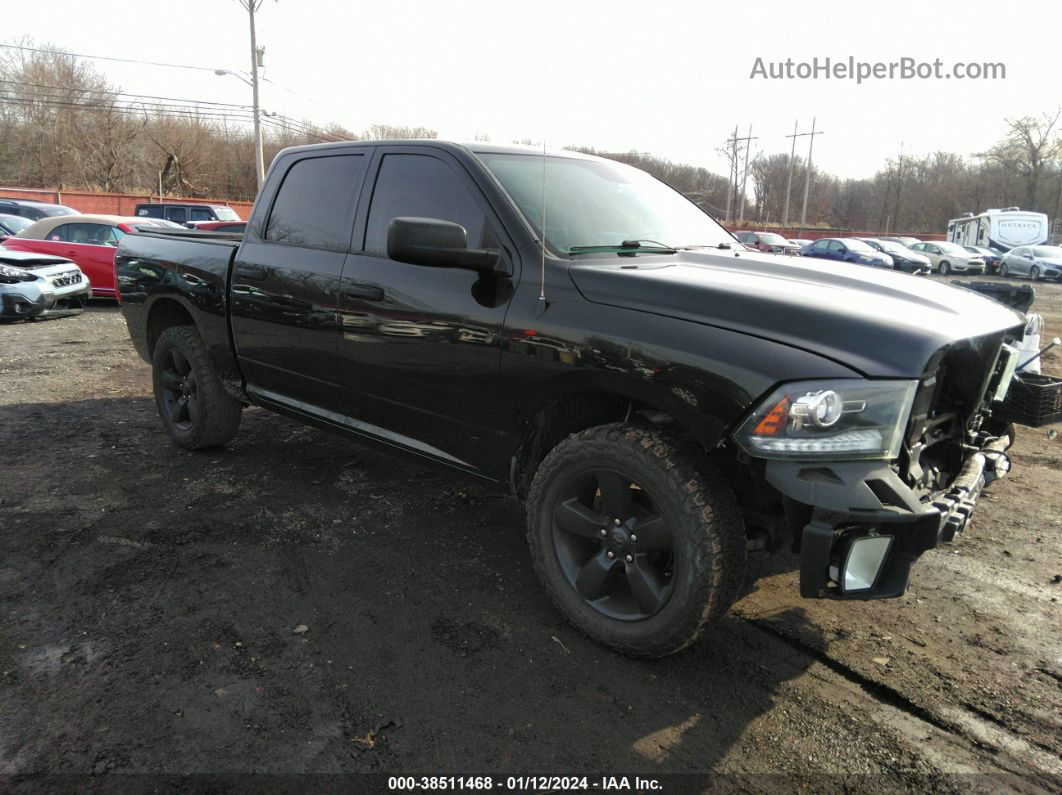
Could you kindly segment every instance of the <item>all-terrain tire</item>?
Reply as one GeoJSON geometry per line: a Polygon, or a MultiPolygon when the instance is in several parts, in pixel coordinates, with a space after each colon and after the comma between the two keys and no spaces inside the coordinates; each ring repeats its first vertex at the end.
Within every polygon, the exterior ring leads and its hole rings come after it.
{"type": "Polygon", "coordinates": [[[225,445],[235,437],[241,421],[242,405],[224,389],[203,342],[193,326],[176,326],[167,329],[160,335],[152,356],[154,393],[157,409],[166,431],[175,444],[185,448],[195,450],[225,445]],[[175,355],[184,359],[189,367],[189,374],[195,386],[196,409],[194,417],[189,416],[188,422],[179,423],[174,420],[173,411],[167,408],[166,390],[163,385],[164,374],[172,363],[175,355]]]}
{"type": "Polygon", "coordinates": [[[528,540],[535,570],[555,604],[574,626],[605,646],[634,657],[653,658],[674,653],[694,642],[707,625],[724,615],[740,592],[746,565],[747,543],[742,515],[735,496],[725,478],[695,442],[688,438],[630,424],[616,423],[595,427],[570,436],[548,454],[537,470],[527,500],[528,540]],[[675,546],[672,595],[658,612],[641,620],[627,621],[604,615],[588,603],[565,576],[554,547],[554,510],[567,484],[584,472],[603,467],[619,471],[653,495],[660,513],[670,525],[675,546]]]}

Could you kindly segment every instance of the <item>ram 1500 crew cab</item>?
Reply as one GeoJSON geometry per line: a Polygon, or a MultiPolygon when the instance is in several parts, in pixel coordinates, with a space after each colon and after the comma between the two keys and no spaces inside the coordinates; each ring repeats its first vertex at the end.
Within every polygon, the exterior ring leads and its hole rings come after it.
{"type": "Polygon", "coordinates": [[[799,550],[801,595],[842,600],[901,596],[916,558],[962,530],[984,485],[1007,471],[1010,430],[992,411],[1010,384],[1023,315],[970,291],[897,273],[805,258],[781,258],[748,251],[699,207],[645,173],[611,161],[569,153],[546,155],[516,148],[436,142],[354,142],[287,149],[274,160],[243,237],[207,233],[147,231],[121,239],[116,264],[121,306],[136,350],[153,365],[154,391],[163,426],[176,444],[195,449],[231,442],[248,403],[489,479],[527,502],[527,538],[536,570],[560,611],[594,639],[631,655],[658,656],[683,648],[739,594],[748,549],[799,550]]]}

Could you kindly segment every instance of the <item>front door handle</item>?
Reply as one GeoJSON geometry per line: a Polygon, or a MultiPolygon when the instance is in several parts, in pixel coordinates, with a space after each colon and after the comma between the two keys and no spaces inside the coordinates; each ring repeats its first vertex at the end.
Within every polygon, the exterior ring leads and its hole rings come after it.
{"type": "Polygon", "coordinates": [[[365,284],[355,284],[347,286],[343,290],[343,294],[347,297],[353,299],[376,301],[382,301],[384,298],[384,292],[382,288],[376,286],[365,284]]]}
{"type": "Polygon", "coordinates": [[[240,278],[252,281],[265,281],[267,278],[267,272],[264,267],[249,265],[238,265],[235,269],[235,275],[240,278]]]}

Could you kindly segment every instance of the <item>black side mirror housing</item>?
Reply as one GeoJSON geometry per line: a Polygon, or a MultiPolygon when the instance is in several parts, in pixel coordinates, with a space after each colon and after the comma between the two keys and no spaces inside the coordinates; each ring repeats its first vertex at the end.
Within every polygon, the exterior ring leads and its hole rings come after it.
{"type": "Polygon", "coordinates": [[[389,222],[387,238],[387,255],[392,260],[421,266],[463,269],[477,271],[495,271],[500,263],[500,251],[496,249],[468,249],[466,230],[459,224],[438,219],[411,217],[396,217],[389,222]]]}

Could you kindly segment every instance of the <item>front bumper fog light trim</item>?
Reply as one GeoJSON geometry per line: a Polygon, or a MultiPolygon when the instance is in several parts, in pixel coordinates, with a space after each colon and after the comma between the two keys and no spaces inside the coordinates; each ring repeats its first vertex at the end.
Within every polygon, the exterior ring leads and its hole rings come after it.
{"type": "Polygon", "coordinates": [[[842,570],[840,584],[843,592],[850,593],[872,590],[877,583],[894,541],[894,537],[885,535],[873,535],[853,540],[849,547],[842,570]]]}

